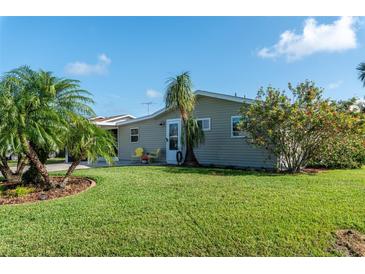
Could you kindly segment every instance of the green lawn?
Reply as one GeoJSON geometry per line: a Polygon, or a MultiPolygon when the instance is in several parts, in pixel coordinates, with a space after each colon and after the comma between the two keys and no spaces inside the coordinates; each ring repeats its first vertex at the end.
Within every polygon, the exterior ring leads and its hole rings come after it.
{"type": "MultiPolygon", "coordinates": [[[[65,158],[61,158],[57,157],[55,158],[50,158],[47,160],[47,164],[65,163],[63,162],[65,162],[65,158]]],[[[16,167],[17,165],[17,161],[15,160],[9,160],[8,163],[10,167],[16,167]]]]}
{"type": "Polygon", "coordinates": [[[28,205],[0,206],[0,255],[15,256],[328,256],[339,255],[330,250],[334,242],[333,231],[344,228],[353,228],[365,233],[365,170],[330,171],[315,175],[281,175],[213,169],[190,169],[167,167],[116,167],[92,169],[79,171],[75,174],[94,178],[97,182],[97,186],[77,196],[28,205]]]}

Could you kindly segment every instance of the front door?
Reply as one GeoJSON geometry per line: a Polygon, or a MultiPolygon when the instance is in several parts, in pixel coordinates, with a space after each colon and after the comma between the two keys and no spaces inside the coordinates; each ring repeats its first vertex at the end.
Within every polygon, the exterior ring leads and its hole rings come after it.
{"type": "Polygon", "coordinates": [[[179,119],[169,119],[171,120],[166,120],[166,162],[169,164],[177,164],[176,155],[176,154],[180,149],[181,151],[181,120],[179,119]]]}

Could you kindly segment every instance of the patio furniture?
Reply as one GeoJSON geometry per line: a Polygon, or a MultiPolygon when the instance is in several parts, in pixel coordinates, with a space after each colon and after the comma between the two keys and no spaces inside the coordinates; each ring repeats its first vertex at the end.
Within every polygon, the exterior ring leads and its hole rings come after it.
{"type": "Polygon", "coordinates": [[[146,164],[149,163],[149,156],[146,154],[141,157],[141,162],[142,164],[146,164]]]}
{"type": "Polygon", "coordinates": [[[144,149],[140,147],[139,147],[135,149],[134,153],[135,154],[131,156],[132,161],[140,161],[142,156],[144,155],[144,149]]]}
{"type": "Polygon", "coordinates": [[[150,152],[148,156],[149,156],[149,163],[151,163],[155,162],[159,159],[161,150],[159,147],[155,152],[150,152]]]}

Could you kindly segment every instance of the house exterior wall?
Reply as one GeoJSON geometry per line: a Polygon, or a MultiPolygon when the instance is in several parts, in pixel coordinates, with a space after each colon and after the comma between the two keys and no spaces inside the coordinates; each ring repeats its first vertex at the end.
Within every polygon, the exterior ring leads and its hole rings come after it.
{"type": "MultiPolygon", "coordinates": [[[[241,103],[204,96],[198,96],[195,111],[196,118],[210,118],[211,123],[211,127],[210,131],[205,131],[205,143],[194,149],[197,158],[200,163],[204,165],[230,166],[243,167],[266,168],[276,168],[276,158],[270,155],[266,150],[258,148],[250,144],[243,138],[231,137],[231,116],[238,116],[241,103]]],[[[130,124],[119,126],[119,159],[126,160],[130,160],[135,148],[139,147],[143,147],[146,152],[154,151],[160,147],[162,151],[161,160],[165,161],[166,140],[165,142],[166,130],[165,123],[167,119],[179,118],[179,114],[176,110],[161,114],[157,117],[150,119],[130,124]],[[130,129],[139,127],[139,143],[130,143],[130,129]]]]}
{"type": "Polygon", "coordinates": [[[179,114],[175,110],[170,112],[162,114],[157,117],[150,119],[130,124],[119,126],[119,141],[118,139],[119,151],[118,156],[120,160],[131,160],[131,156],[134,154],[134,150],[139,147],[143,147],[146,152],[151,152],[155,151],[159,148],[161,149],[161,153],[160,157],[162,161],[165,161],[165,157],[166,143],[165,139],[166,137],[166,124],[165,126],[166,119],[170,119],[179,118],[179,114]],[[130,132],[132,128],[139,128],[139,141],[136,143],[131,143],[130,132]],[[159,125],[162,123],[164,125],[159,125]]]}

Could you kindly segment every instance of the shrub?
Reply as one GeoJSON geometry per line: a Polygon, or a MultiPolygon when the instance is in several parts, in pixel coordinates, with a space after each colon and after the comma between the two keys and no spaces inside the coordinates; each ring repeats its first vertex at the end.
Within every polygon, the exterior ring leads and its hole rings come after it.
{"type": "Polygon", "coordinates": [[[295,86],[289,85],[289,89],[292,94],[292,98],[284,93],[286,92],[270,87],[259,90],[256,100],[250,105],[244,104],[241,109],[241,113],[243,118],[241,122],[241,128],[247,133],[248,141],[257,146],[264,148],[277,157],[280,161],[280,169],[292,172],[298,172],[307,165],[317,152],[322,145],[327,142],[328,137],[335,134],[333,133],[337,130],[335,105],[333,105],[327,100],[322,99],[322,89],[315,86],[314,82],[306,81],[295,86]]]}
{"type": "Polygon", "coordinates": [[[11,189],[3,192],[6,196],[11,197],[21,197],[29,194],[34,192],[35,190],[35,188],[31,187],[18,186],[14,189],[11,189]]]}
{"type": "Polygon", "coordinates": [[[361,113],[355,113],[351,111],[342,103],[333,102],[322,98],[322,89],[315,86],[313,82],[306,81],[295,86],[288,85],[293,97],[288,96],[282,91],[269,87],[265,90],[261,89],[258,93],[257,99],[250,105],[244,104],[241,109],[242,119],[240,126],[247,133],[248,141],[257,146],[264,148],[280,159],[280,169],[286,170],[290,172],[297,172],[309,165],[332,167],[358,167],[363,164],[365,151],[364,145],[365,127],[364,129],[365,116],[361,113]]]}
{"type": "Polygon", "coordinates": [[[309,164],[311,166],[315,167],[338,168],[358,168],[365,164],[365,127],[364,129],[365,114],[358,111],[354,111],[352,107],[356,101],[354,98],[349,100],[341,101],[337,102],[333,101],[332,104],[336,106],[337,112],[343,114],[339,116],[341,128],[339,127],[340,130],[335,134],[330,136],[320,148],[315,156],[309,164]]]}
{"type": "Polygon", "coordinates": [[[308,165],[314,167],[337,168],[359,168],[365,164],[365,146],[364,141],[361,137],[357,136],[347,136],[347,138],[342,138],[342,136],[335,136],[321,148],[319,152],[313,160],[308,165]]]}

